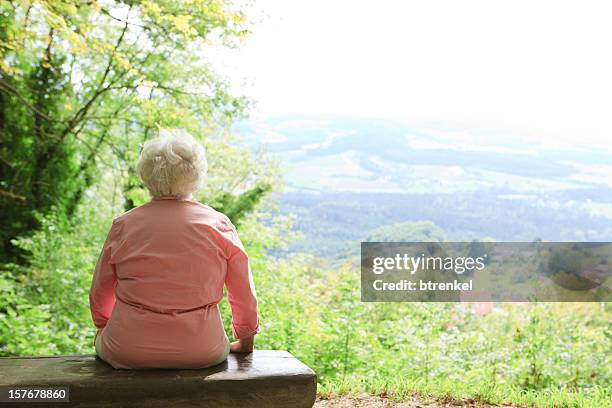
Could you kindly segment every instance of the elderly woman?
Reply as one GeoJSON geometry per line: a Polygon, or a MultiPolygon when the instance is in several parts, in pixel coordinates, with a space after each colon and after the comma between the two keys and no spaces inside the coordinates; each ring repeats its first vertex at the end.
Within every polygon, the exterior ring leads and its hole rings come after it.
{"type": "Polygon", "coordinates": [[[139,176],[152,195],[151,201],[116,218],[113,223],[96,265],[90,292],[90,307],[94,323],[98,330],[94,342],[98,356],[116,368],[202,368],[218,364],[225,360],[229,352],[252,352],[255,334],[259,332],[257,299],[247,255],[234,227],[227,216],[193,199],[191,194],[202,186],[207,167],[204,147],[186,132],[175,130],[162,130],[159,138],[145,142],[137,168],[139,176]],[[237,341],[230,344],[226,335],[218,307],[226,285],[232,312],[232,332],[237,341]]]}

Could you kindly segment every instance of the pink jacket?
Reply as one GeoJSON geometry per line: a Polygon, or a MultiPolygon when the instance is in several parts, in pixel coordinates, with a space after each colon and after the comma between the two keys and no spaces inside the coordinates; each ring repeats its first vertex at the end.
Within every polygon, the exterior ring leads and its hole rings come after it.
{"type": "Polygon", "coordinates": [[[90,308],[95,326],[102,330],[100,334],[104,357],[114,368],[198,368],[206,366],[215,361],[224,353],[228,341],[217,305],[223,297],[223,286],[227,287],[232,313],[232,332],[237,339],[259,333],[257,298],[247,255],[233,225],[225,215],[192,199],[168,197],[160,197],[125,213],[114,220],[95,269],[90,294],[90,308]]]}

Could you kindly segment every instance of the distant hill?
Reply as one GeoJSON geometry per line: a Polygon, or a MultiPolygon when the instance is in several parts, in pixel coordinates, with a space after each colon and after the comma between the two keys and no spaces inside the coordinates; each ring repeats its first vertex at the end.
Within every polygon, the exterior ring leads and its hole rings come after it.
{"type": "Polygon", "coordinates": [[[538,145],[499,135],[483,135],[465,130],[422,129],[396,121],[340,118],[315,118],[284,117],[238,123],[233,130],[254,145],[263,144],[286,163],[287,192],[280,198],[281,212],[297,214],[296,228],[304,233],[305,239],[291,248],[330,257],[355,244],[370,231],[382,226],[411,221],[429,220],[442,228],[451,240],[470,240],[490,236],[499,240],[533,240],[536,236],[546,240],[612,240],[612,154],[606,150],[584,147],[555,147],[538,145]]]}
{"type": "MultiPolygon", "coordinates": [[[[574,207],[552,209],[534,204],[528,201],[499,199],[496,191],[456,194],[421,194],[357,193],[324,191],[317,194],[299,191],[285,193],[280,199],[281,212],[296,214],[295,228],[303,233],[305,239],[292,245],[289,249],[334,258],[348,249],[358,250],[360,241],[371,234],[373,230],[380,234],[379,227],[400,224],[395,229],[400,231],[403,222],[430,220],[443,230],[450,241],[468,241],[490,237],[500,241],[532,241],[538,237],[548,241],[612,241],[612,220],[605,217],[592,215],[585,211],[574,207]]],[[[555,198],[559,201],[567,200],[573,191],[555,198]]],[[[391,233],[390,237],[401,235],[399,231],[391,233]]],[[[387,231],[389,227],[384,227],[382,231],[387,231]]]]}

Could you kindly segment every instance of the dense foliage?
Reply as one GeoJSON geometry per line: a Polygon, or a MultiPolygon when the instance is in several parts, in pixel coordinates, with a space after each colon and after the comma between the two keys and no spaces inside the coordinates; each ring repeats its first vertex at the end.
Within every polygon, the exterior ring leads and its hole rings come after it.
{"type": "Polygon", "coordinates": [[[211,203],[228,207],[236,217],[253,206],[271,187],[271,181],[263,177],[248,177],[258,171],[257,163],[227,147],[227,127],[246,109],[247,101],[229,94],[227,83],[211,69],[205,55],[216,47],[237,45],[249,30],[244,11],[223,0],[201,1],[134,1],[84,2],[76,0],[32,1],[0,2],[0,210],[2,214],[0,229],[4,258],[14,260],[16,252],[10,241],[17,236],[30,233],[40,227],[37,214],[46,214],[53,208],[61,214],[71,217],[87,190],[105,174],[112,173],[112,180],[120,180],[126,210],[141,202],[145,196],[134,174],[134,163],[143,142],[157,133],[157,126],[179,126],[204,139],[208,148],[214,172],[208,191],[211,203]]]}
{"type": "MultiPolygon", "coordinates": [[[[289,224],[280,218],[270,223],[269,214],[258,211],[245,219],[241,227],[241,234],[250,255],[261,305],[262,331],[257,340],[257,347],[289,350],[316,370],[322,390],[329,392],[351,392],[365,390],[388,393],[427,390],[434,394],[459,392],[491,401],[520,401],[526,394],[535,396],[564,393],[559,406],[603,406],[611,386],[609,321],[610,311],[606,304],[500,304],[488,316],[481,316],[465,304],[361,303],[359,296],[359,280],[356,267],[348,265],[331,270],[315,266],[315,259],[297,254],[280,260],[266,256],[266,249],[283,245],[289,224]]],[[[53,217],[41,220],[41,229],[31,237],[18,240],[17,245],[30,253],[28,266],[7,265],[0,281],[1,288],[0,309],[5,311],[0,320],[0,354],[5,355],[92,353],[93,327],[88,309],[87,294],[94,264],[114,212],[122,212],[120,205],[113,209],[99,205],[91,198],[76,212],[76,227],[53,217]]],[[[224,301],[222,309],[227,324],[229,320],[229,309],[224,301]]],[[[414,225],[417,232],[426,224],[414,225]]]]}

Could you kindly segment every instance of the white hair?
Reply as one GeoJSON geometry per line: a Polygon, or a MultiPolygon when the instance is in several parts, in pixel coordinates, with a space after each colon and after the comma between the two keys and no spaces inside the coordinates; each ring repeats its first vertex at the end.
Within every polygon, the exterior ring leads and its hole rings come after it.
{"type": "Polygon", "coordinates": [[[137,173],[153,197],[170,196],[186,196],[202,187],[206,173],[208,168],[204,146],[193,138],[188,132],[178,129],[160,129],[159,136],[144,143],[137,167],[137,173]]]}

